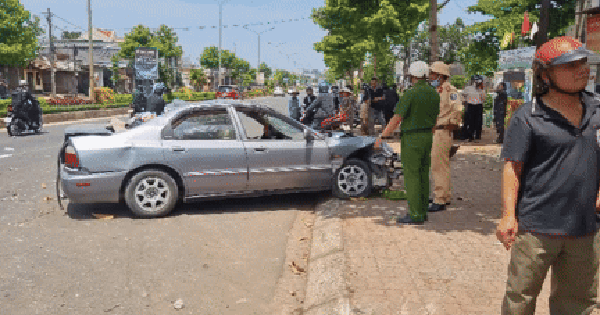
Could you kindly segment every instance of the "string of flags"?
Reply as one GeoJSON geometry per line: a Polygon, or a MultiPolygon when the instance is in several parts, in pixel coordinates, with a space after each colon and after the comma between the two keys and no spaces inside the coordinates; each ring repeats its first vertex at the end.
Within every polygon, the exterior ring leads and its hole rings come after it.
{"type": "MultiPolygon", "coordinates": [[[[223,28],[236,27],[242,27],[244,28],[250,26],[270,25],[283,23],[294,22],[304,20],[313,19],[310,17],[303,17],[301,18],[290,19],[286,19],[264,22],[258,22],[246,24],[242,24],[222,25],[223,28]]],[[[219,27],[214,25],[210,26],[202,25],[204,26],[191,26],[176,28],[170,28],[176,30],[181,30],[188,31],[191,29],[216,29],[219,27]]],[[[158,30],[161,28],[149,28],[153,32],[158,30]]],[[[136,28],[134,27],[132,28],[120,28],[127,30],[132,30],[136,28]]]]}
{"type": "MultiPolygon", "coordinates": [[[[531,32],[529,36],[527,36],[530,40],[533,40],[534,35],[538,32],[538,27],[537,23],[533,23],[533,26],[530,27],[529,16],[527,10],[524,15],[524,20],[521,27],[521,35],[525,37],[527,33],[531,32]]],[[[501,42],[500,46],[502,49],[506,48],[509,44],[513,42],[515,38],[515,36],[514,32],[510,32],[512,33],[505,33],[501,42]]]]}

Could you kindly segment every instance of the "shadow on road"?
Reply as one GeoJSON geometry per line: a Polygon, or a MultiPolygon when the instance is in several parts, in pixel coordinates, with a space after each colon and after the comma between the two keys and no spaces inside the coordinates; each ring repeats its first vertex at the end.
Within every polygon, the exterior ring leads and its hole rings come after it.
{"type": "MultiPolygon", "coordinates": [[[[497,222],[501,214],[501,196],[500,187],[502,163],[493,158],[471,154],[458,154],[452,160],[451,165],[453,169],[451,184],[453,192],[451,203],[444,212],[428,213],[428,222],[421,226],[412,226],[418,229],[445,234],[451,232],[472,232],[484,235],[495,234],[497,222]]],[[[338,218],[349,220],[356,218],[369,218],[373,223],[391,228],[407,228],[396,223],[395,218],[408,214],[408,202],[404,200],[389,200],[378,194],[373,194],[365,200],[350,200],[332,207],[332,209],[324,212],[325,217],[338,218]]]]}
{"type": "MultiPolygon", "coordinates": [[[[167,217],[175,217],[183,215],[204,215],[243,212],[287,210],[300,210],[309,211],[313,210],[316,205],[330,198],[331,192],[321,192],[319,193],[304,193],[277,195],[260,197],[242,198],[232,198],[220,200],[214,200],[200,201],[192,203],[179,204],[167,217]]],[[[66,208],[67,214],[71,219],[78,220],[97,220],[94,214],[111,215],[118,218],[141,219],[134,215],[124,203],[120,204],[112,204],[108,203],[98,204],[73,204],[69,203],[66,208]]]]}

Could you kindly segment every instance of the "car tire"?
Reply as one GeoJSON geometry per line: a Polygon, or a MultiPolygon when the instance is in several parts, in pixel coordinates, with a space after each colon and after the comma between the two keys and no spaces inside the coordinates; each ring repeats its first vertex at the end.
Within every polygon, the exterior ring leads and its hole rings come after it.
{"type": "Polygon", "coordinates": [[[356,198],[363,197],[368,197],[371,193],[373,188],[372,183],[372,173],[367,163],[361,160],[355,159],[350,159],[339,168],[335,173],[333,181],[333,188],[332,190],[335,197],[342,199],[356,198]]]}
{"type": "Polygon", "coordinates": [[[163,216],[172,211],[177,203],[179,194],[178,187],[174,179],[168,174],[162,171],[154,169],[140,171],[132,177],[127,184],[125,191],[125,202],[132,212],[138,216],[144,218],[150,218],[163,216]]]}

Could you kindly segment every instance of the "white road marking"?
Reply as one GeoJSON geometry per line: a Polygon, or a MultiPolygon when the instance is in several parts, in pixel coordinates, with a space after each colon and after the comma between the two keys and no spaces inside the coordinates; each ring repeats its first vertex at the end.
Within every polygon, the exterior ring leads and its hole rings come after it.
{"type": "Polygon", "coordinates": [[[3,154],[5,155],[0,155],[0,158],[3,158],[12,157],[12,154],[3,154]]]}
{"type": "Polygon", "coordinates": [[[4,150],[9,151],[14,151],[14,148],[9,147],[5,147],[4,150]]]}

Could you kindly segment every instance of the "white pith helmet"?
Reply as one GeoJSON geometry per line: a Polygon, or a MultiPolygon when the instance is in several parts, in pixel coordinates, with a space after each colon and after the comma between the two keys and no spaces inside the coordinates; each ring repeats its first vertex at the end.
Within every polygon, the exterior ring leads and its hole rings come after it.
{"type": "Polygon", "coordinates": [[[409,69],[409,74],[414,77],[419,78],[423,78],[428,76],[430,70],[428,65],[424,62],[422,61],[419,61],[412,63],[409,69]]]}

